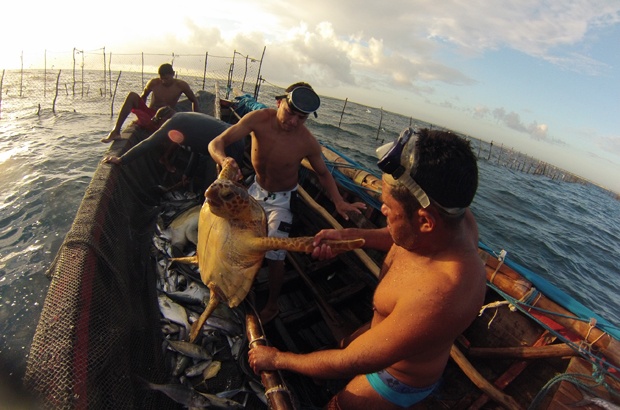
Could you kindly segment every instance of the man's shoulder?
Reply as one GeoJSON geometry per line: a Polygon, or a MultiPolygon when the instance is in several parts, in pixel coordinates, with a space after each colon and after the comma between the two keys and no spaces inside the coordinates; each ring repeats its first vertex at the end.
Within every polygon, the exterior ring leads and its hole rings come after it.
{"type": "Polygon", "coordinates": [[[268,121],[272,119],[276,114],[276,110],[269,108],[264,108],[262,109],[254,110],[248,113],[242,118],[247,124],[251,124],[258,127],[268,124],[268,121]]]}
{"type": "Polygon", "coordinates": [[[174,81],[175,84],[179,86],[186,87],[186,86],[189,87],[189,85],[186,81],[181,79],[175,78],[174,81]]]}

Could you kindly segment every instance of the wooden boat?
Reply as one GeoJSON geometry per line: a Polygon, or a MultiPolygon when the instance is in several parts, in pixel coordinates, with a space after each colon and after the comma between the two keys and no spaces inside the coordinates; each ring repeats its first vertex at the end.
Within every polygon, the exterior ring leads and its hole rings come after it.
{"type": "MultiPolygon", "coordinates": [[[[51,284],[30,352],[25,384],[49,408],[177,408],[182,406],[159,391],[144,388],[140,380],[164,384],[169,378],[170,366],[164,359],[156,285],[157,277],[151,240],[161,208],[162,186],[172,187],[179,181],[158,164],[158,153],[154,152],[124,167],[98,166],[74,222],[50,270],[51,284]]],[[[580,316],[574,304],[561,302],[544,289],[546,284],[530,272],[481,244],[480,255],[486,264],[488,284],[485,306],[479,317],[455,343],[440,389],[424,402],[427,408],[458,409],[568,409],[618,405],[620,354],[618,336],[603,320],[588,312],[580,316]]],[[[317,261],[303,254],[289,253],[284,286],[279,301],[280,315],[262,327],[251,307],[245,306],[247,341],[267,342],[287,351],[306,352],[335,346],[338,340],[372,318],[372,298],[384,254],[360,250],[343,254],[330,261],[317,261]]],[[[312,235],[324,228],[347,226],[378,227],[386,223],[377,205],[378,177],[360,169],[341,155],[325,146],[324,152],[346,199],[372,204],[363,215],[344,221],[338,217],[310,167],[300,169],[301,210],[293,235],[312,235]]],[[[294,373],[268,372],[259,377],[268,390],[270,409],[320,408],[346,383],[346,379],[319,382],[294,373]]],[[[220,101],[216,94],[202,93],[200,97],[214,101],[207,105],[214,115],[234,119],[230,102],[220,101]]],[[[133,127],[124,134],[129,139],[113,143],[111,153],[122,153],[146,135],[133,127]]],[[[259,276],[248,299],[258,306],[267,298],[267,283],[259,276]]],[[[236,379],[253,378],[241,353],[238,365],[231,366],[240,371],[236,379]]],[[[243,403],[246,408],[266,408],[262,402],[253,400],[243,403]]],[[[184,162],[182,152],[177,161],[184,162]]]]}

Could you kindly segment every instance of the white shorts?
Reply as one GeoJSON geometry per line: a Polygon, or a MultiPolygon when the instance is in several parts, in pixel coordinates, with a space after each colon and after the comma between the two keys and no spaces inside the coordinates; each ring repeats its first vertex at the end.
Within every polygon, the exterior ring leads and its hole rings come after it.
{"type": "MultiPolygon", "coordinates": [[[[258,201],[266,212],[268,225],[268,237],[277,237],[288,238],[292,227],[293,218],[293,214],[291,210],[291,199],[294,199],[297,194],[297,187],[290,191],[270,192],[260,187],[256,180],[248,189],[249,194],[258,201]]],[[[286,250],[271,250],[266,253],[265,258],[272,260],[284,260],[286,255],[286,250]]]]}

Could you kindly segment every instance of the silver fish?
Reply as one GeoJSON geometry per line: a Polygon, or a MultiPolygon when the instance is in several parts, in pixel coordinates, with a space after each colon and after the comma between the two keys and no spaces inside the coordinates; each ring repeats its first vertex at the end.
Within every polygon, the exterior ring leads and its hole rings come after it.
{"type": "Polygon", "coordinates": [[[228,335],[235,336],[243,333],[243,328],[238,324],[212,315],[212,316],[207,319],[206,324],[211,327],[217,329],[221,330],[228,335]]]}
{"type": "Polygon", "coordinates": [[[201,346],[191,343],[183,341],[178,341],[168,340],[167,343],[170,349],[189,357],[196,359],[203,360],[212,359],[211,353],[201,346]]]}
{"type": "Polygon", "coordinates": [[[182,325],[185,329],[188,335],[190,330],[190,325],[188,321],[187,313],[184,307],[174,302],[164,294],[162,293],[158,295],[158,299],[160,310],[163,316],[170,321],[182,325]]]}
{"type": "Polygon", "coordinates": [[[193,389],[184,385],[178,384],[159,384],[143,381],[148,388],[159,391],[165,394],[173,400],[180,404],[184,405],[188,407],[205,408],[232,409],[242,409],[243,407],[238,403],[232,400],[220,398],[214,395],[200,393],[193,389]]]}
{"type": "Polygon", "coordinates": [[[167,321],[165,321],[161,326],[162,333],[165,335],[170,335],[179,333],[180,329],[178,325],[174,323],[167,321]]]}
{"type": "Polygon", "coordinates": [[[203,373],[206,368],[211,364],[212,360],[208,359],[188,367],[185,369],[184,374],[188,377],[194,377],[199,375],[203,373]]]}
{"type": "Polygon", "coordinates": [[[166,262],[164,258],[158,260],[156,264],[156,268],[158,275],[158,280],[159,286],[160,288],[164,288],[166,281],[166,275],[167,271],[166,266],[166,262]]]}
{"type": "Polygon", "coordinates": [[[210,293],[208,288],[203,284],[199,283],[195,281],[190,281],[189,285],[182,291],[168,292],[166,293],[171,299],[184,304],[189,304],[200,305],[204,303],[205,299],[209,300],[208,299],[210,293]]]}
{"type": "Polygon", "coordinates": [[[269,406],[268,401],[265,394],[265,390],[261,383],[260,384],[251,380],[248,383],[256,395],[258,399],[266,405],[269,406]]]}
{"type": "Polygon", "coordinates": [[[241,338],[243,337],[236,335],[238,336],[232,336],[234,337],[227,336],[232,356],[237,360],[239,357],[241,350],[245,343],[244,342],[244,338],[241,338]]]}
{"type": "Polygon", "coordinates": [[[186,369],[189,365],[192,360],[192,358],[191,357],[180,354],[179,355],[178,353],[176,362],[172,372],[172,375],[176,377],[184,373],[186,369]]]}
{"type": "Polygon", "coordinates": [[[204,370],[202,376],[203,374],[203,381],[216,377],[219,372],[221,369],[222,363],[219,361],[212,361],[204,370]]]}

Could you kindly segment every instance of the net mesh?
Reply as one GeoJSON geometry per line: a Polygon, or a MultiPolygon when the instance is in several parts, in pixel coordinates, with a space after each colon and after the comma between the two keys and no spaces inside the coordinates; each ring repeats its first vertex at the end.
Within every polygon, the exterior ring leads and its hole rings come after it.
{"type": "Polygon", "coordinates": [[[0,113],[25,99],[33,103],[40,110],[50,108],[54,110],[74,110],[84,113],[109,113],[114,117],[120,110],[125,96],[131,91],[140,93],[150,79],[157,77],[158,67],[164,63],[173,64],[176,78],[187,82],[192,90],[211,90],[216,83],[221,85],[224,98],[229,98],[233,88],[256,96],[262,80],[260,73],[262,59],[251,57],[235,51],[232,56],[220,56],[208,53],[183,55],[177,54],[149,54],[143,53],[123,54],[113,53],[104,49],[85,51],[75,49],[71,52],[60,52],[44,51],[6,58],[6,66],[0,66],[0,113]]]}
{"type": "MultiPolygon", "coordinates": [[[[161,395],[136,387],[135,375],[156,382],[163,382],[164,365],[161,353],[162,344],[154,282],[156,277],[150,255],[151,238],[158,211],[158,195],[155,187],[165,182],[161,167],[157,167],[154,152],[123,167],[104,165],[98,167],[86,192],[73,224],[48,273],[51,283],[31,348],[25,376],[25,386],[40,395],[44,404],[50,408],[173,408],[177,405],[161,395]]],[[[129,140],[116,142],[110,149],[110,154],[119,155],[146,135],[139,131],[129,140]]]]}

